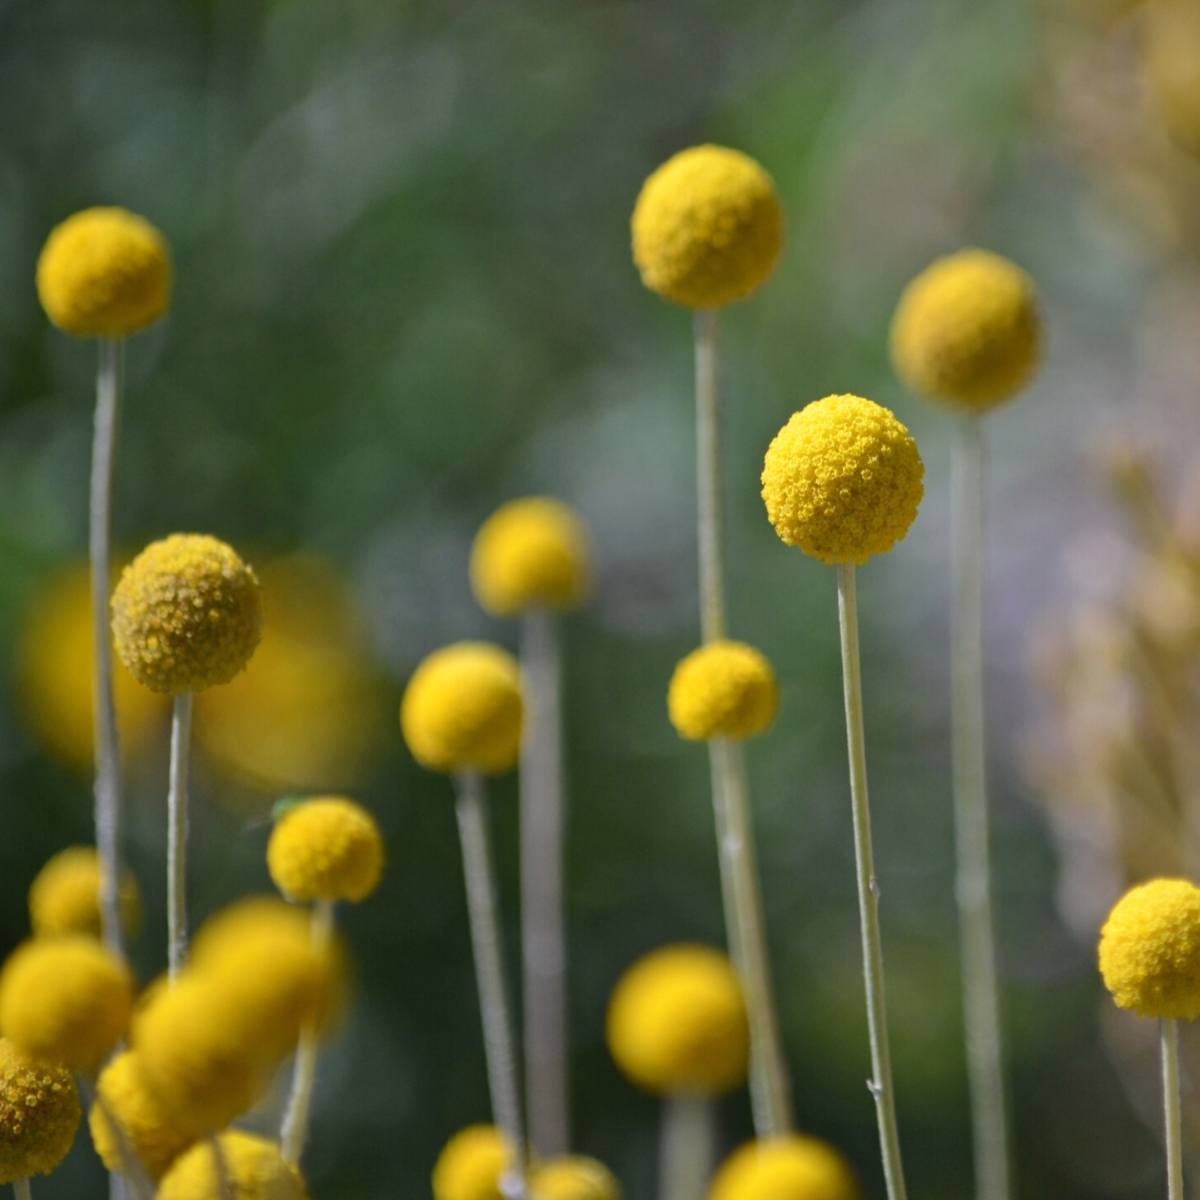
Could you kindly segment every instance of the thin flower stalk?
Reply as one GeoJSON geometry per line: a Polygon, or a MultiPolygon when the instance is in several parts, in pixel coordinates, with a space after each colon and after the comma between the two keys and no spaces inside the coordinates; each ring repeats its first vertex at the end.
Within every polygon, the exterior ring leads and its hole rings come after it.
{"type": "Polygon", "coordinates": [[[183,692],[174,697],[171,726],[168,802],[168,845],[167,862],[168,884],[168,959],[170,976],[174,979],[182,968],[187,953],[188,937],[187,894],[187,854],[189,807],[188,787],[192,713],[192,692],[183,692]]]}
{"type": "Polygon", "coordinates": [[[698,543],[701,628],[703,640],[709,641],[724,637],[726,632],[723,539],[721,509],[719,411],[718,382],[717,312],[713,310],[700,310],[695,313],[694,324],[696,421],[698,543]]]}
{"type": "Polygon", "coordinates": [[[22,1178],[14,1181],[13,1188],[15,1200],[31,1200],[32,1196],[30,1182],[28,1178],[22,1178]]]}
{"type": "Polygon", "coordinates": [[[1177,1020],[1173,1018],[1163,1018],[1160,1024],[1160,1034],[1164,1107],[1164,1127],[1166,1148],[1168,1191],[1168,1200],[1183,1200],[1183,1168],[1179,1063],[1178,1028],[1177,1020]]]}
{"type": "Polygon", "coordinates": [[[712,1101],[706,1096],[690,1094],[667,1096],[662,1109],[659,1145],[659,1200],[702,1200],[706,1194],[714,1160],[714,1114],[712,1101]]]}

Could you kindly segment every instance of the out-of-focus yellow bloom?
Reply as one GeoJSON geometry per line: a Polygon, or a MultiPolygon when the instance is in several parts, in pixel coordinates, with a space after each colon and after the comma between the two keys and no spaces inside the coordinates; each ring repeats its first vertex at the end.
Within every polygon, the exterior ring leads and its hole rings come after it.
{"type": "Polygon", "coordinates": [[[677,665],[668,689],[668,709],[671,721],[681,737],[691,740],[718,738],[746,739],[764,731],[774,718],[778,707],[778,687],[771,664],[761,652],[744,643],[718,639],[690,653],[677,665]]]}
{"type": "Polygon", "coordinates": [[[512,1157],[511,1147],[500,1131],[490,1125],[471,1125],[456,1133],[444,1146],[437,1160],[432,1175],[433,1200],[504,1200],[500,1187],[501,1178],[512,1157]]]}
{"type": "Polygon", "coordinates": [[[498,617],[511,616],[529,607],[568,609],[580,603],[588,586],[587,536],[579,517],[565,504],[547,497],[530,497],[507,502],[486,520],[476,536],[471,552],[470,575],[474,592],[481,606],[498,617]]]}
{"type": "Polygon", "coordinates": [[[696,945],[674,945],[652,952],[635,963],[620,980],[611,998],[607,1018],[607,1041],[616,1063],[637,1084],[654,1093],[715,1095],[740,1085],[746,1078],[749,1044],[747,1016],[740,984],[728,958],[712,949],[696,945]]]}
{"type": "Polygon", "coordinates": [[[75,213],[52,230],[38,259],[36,278],[38,296],[50,320],[65,332],[82,337],[124,337],[157,321],[168,309],[172,279],[168,248],[160,232],[145,219],[118,207],[95,207],[75,213]]]}
{"type": "Polygon", "coordinates": [[[1156,0],[1145,5],[1143,17],[1145,34],[1143,63],[1145,83],[1155,109],[1173,140],[1182,148],[1194,154],[1200,154],[1200,11],[1192,0],[1156,0]]]}
{"type": "MultiPolygon", "coordinates": [[[[307,1200],[308,1195],[303,1178],[295,1168],[284,1162],[278,1143],[242,1132],[233,1131],[220,1134],[219,1143],[223,1166],[231,1194],[230,1200],[307,1200]]],[[[155,1200],[216,1200],[221,1194],[221,1179],[211,1141],[207,1140],[196,1145],[179,1157],[163,1178],[155,1200]]]]}
{"type": "MultiPolygon", "coordinates": [[[[93,846],[70,846],[50,858],[35,877],[29,889],[28,900],[32,930],[36,937],[52,937],[67,934],[81,934],[100,939],[102,926],[99,901],[101,870],[98,853],[93,846]]],[[[140,898],[135,879],[129,871],[122,872],[119,899],[125,934],[132,934],[140,924],[141,914],[140,898]]]]}
{"type": "Polygon", "coordinates": [[[907,533],[923,496],[923,465],[916,444],[905,426],[886,408],[853,394],[831,395],[796,412],[772,441],[766,453],[761,479],[767,515],[781,540],[828,564],[862,563],[875,554],[886,552],[907,533]]]}
{"type": "Polygon", "coordinates": [[[272,880],[290,900],[361,901],[377,887],[383,870],[384,850],[379,828],[369,812],[348,799],[337,797],[317,797],[288,808],[277,821],[268,844],[267,861],[272,880]]]}
{"type": "Polygon", "coordinates": [[[681,151],[662,164],[646,179],[637,200],[631,222],[633,257],[645,285],[668,300],[693,309],[717,309],[749,295],[771,276],[782,248],[784,220],[772,177],[752,158],[736,150],[713,145],[701,145],[681,151]]]}
{"type": "Polygon", "coordinates": [[[401,729],[414,759],[429,769],[448,773],[471,770],[497,775],[511,768],[518,758],[523,719],[523,706],[519,669],[514,657],[498,647],[486,643],[460,642],[431,653],[422,661],[408,683],[400,709],[401,729]]]}
{"type": "Polygon", "coordinates": [[[708,1194],[708,1200],[858,1200],[860,1193],[854,1173],[842,1155],[826,1142],[805,1135],[787,1135],[773,1140],[752,1142],[740,1148],[724,1162],[714,1178],[708,1194]]]}
{"type": "Polygon", "coordinates": [[[541,1164],[534,1169],[530,1181],[531,1200],[621,1200],[622,1192],[617,1180],[603,1164],[594,1159],[581,1156],[565,1156],[541,1164]]]}
{"type": "Polygon", "coordinates": [[[261,637],[261,604],[257,576],[229,545],[209,535],[175,534],[148,545],[123,572],[112,599],[114,642],[119,655],[138,681],[155,691],[179,694],[226,683],[245,667],[261,637]]]}
{"type": "Polygon", "coordinates": [[[49,1064],[29,1055],[8,1038],[3,1036],[0,1040],[0,1184],[10,1184],[16,1180],[53,1171],[71,1149],[81,1117],[81,1108],[74,1080],[66,1068],[49,1064]]]}

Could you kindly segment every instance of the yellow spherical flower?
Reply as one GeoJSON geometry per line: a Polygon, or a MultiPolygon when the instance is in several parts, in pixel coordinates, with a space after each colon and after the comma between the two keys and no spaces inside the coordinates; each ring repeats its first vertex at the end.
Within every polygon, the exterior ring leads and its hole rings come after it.
{"type": "Polygon", "coordinates": [[[148,545],[123,573],[112,599],[114,640],[119,655],[136,679],[154,691],[172,693],[195,691],[228,682],[246,666],[261,636],[261,610],[258,581],[252,569],[226,544],[208,535],[176,534],[148,545]]]}
{"type": "Polygon", "coordinates": [[[766,453],[761,480],[767,514],[781,540],[828,564],[862,563],[875,554],[886,552],[907,533],[923,496],[923,465],[916,444],[904,425],[888,409],[855,395],[830,395],[795,413],[772,441],[766,453]]]}
{"type": "Polygon", "coordinates": [[[473,543],[470,566],[472,587],[482,607],[498,616],[510,616],[533,606],[564,610],[579,603],[588,587],[587,536],[578,516],[561,502],[545,497],[529,497],[508,502],[483,523],[473,543]]]}
{"type": "Polygon", "coordinates": [[[28,1054],[8,1038],[3,1036],[0,1040],[0,1184],[10,1184],[16,1180],[53,1171],[71,1149],[81,1117],[81,1108],[74,1080],[67,1068],[48,1064],[28,1054]]]}
{"type": "Polygon", "coordinates": [[[681,737],[691,740],[718,738],[746,739],[763,732],[774,718],[778,707],[778,687],[771,664],[758,650],[744,643],[718,639],[690,653],[677,665],[668,689],[668,711],[672,723],[681,737]]]}
{"type": "Polygon", "coordinates": [[[121,337],[131,335],[158,320],[168,309],[172,279],[168,248],[160,232],[143,218],[118,207],[95,207],[73,214],[50,232],[37,263],[36,282],[39,299],[50,320],[65,332],[78,336],[121,337]]]}
{"type": "Polygon", "coordinates": [[[105,1059],[125,1033],[131,1016],[133,984],[127,967],[92,937],[74,935],[25,943],[10,956],[0,976],[0,1026],[7,1036],[31,1054],[76,1070],[91,1072],[105,1059]]]}
{"type": "Polygon", "coordinates": [[[432,1175],[433,1200],[505,1200],[500,1188],[500,1180],[512,1157],[510,1145],[501,1132],[492,1125],[471,1125],[456,1133],[444,1146],[437,1160],[432,1175]]]}
{"type": "Polygon", "coordinates": [[[747,1016],[740,984],[727,957],[707,947],[676,944],[646,955],[627,971],[614,990],[607,1014],[607,1040],[613,1057],[624,1072],[641,1087],[656,1093],[718,1094],[738,1086],[746,1077],[749,1043],[747,1016]]]}
{"type": "Polygon", "coordinates": [[[93,1103],[89,1112],[89,1126],[95,1148],[104,1165],[113,1173],[125,1170],[124,1154],[131,1151],[154,1180],[158,1180],[172,1163],[195,1139],[194,1132],[178,1123],[145,1084],[137,1054],[126,1050],[110,1061],[100,1075],[97,1086],[102,1103],[93,1103]],[[122,1133],[119,1139],[113,1125],[114,1120],[122,1133]]]}
{"type": "Polygon", "coordinates": [[[738,151],[714,145],[702,145],[679,152],[650,174],[638,196],[631,222],[633,257],[645,285],[665,298],[693,309],[715,309],[750,295],[772,274],[783,244],[783,215],[772,178],[755,160],[738,151]]]}
{"type": "Polygon", "coordinates": [[[891,352],[896,371],[913,391],[974,412],[984,411],[1012,397],[1030,379],[1039,357],[1040,329],[1034,286],[1029,276],[1012,262],[986,250],[967,249],[936,260],[908,284],[899,301],[891,326],[891,352]]]}
{"type": "Polygon", "coordinates": [[[710,1187],[707,1200],[858,1200],[860,1193],[854,1173],[842,1155],[824,1141],[804,1135],[788,1135],[767,1141],[753,1142],[738,1149],[719,1169],[710,1187]]]}
{"type": "Polygon", "coordinates": [[[580,1156],[565,1156],[541,1164],[534,1169],[530,1181],[531,1200],[621,1200],[622,1192],[617,1180],[603,1164],[593,1159],[580,1156]]]}
{"type": "MultiPolygon", "coordinates": [[[[32,928],[35,937],[51,937],[79,933],[99,939],[102,931],[99,897],[101,882],[101,869],[97,851],[91,846],[71,846],[54,855],[40,870],[30,886],[28,900],[32,928]]],[[[133,876],[127,871],[122,873],[119,897],[123,927],[128,934],[140,924],[141,909],[139,893],[133,876]]]]}
{"type": "Polygon", "coordinates": [[[270,874],[277,887],[292,900],[361,901],[377,887],[382,873],[384,858],[382,837],[373,816],[360,806],[341,797],[323,797],[305,801],[285,810],[275,825],[268,844],[267,859],[270,874]]]}
{"type": "Polygon", "coordinates": [[[402,731],[413,757],[429,769],[448,773],[463,770],[474,770],[496,775],[513,767],[519,754],[523,717],[523,706],[519,669],[511,654],[487,643],[460,642],[434,652],[422,661],[408,683],[399,712],[402,731]]]}
{"type": "MultiPolygon", "coordinates": [[[[298,1170],[285,1162],[278,1144],[247,1133],[233,1131],[220,1134],[218,1138],[224,1172],[229,1186],[229,1200],[307,1200],[308,1195],[304,1181],[298,1170]]],[[[206,1139],[181,1155],[162,1179],[155,1200],[216,1200],[222,1194],[220,1173],[211,1141],[206,1139]]]]}
{"type": "Polygon", "coordinates": [[[1105,984],[1118,1006],[1148,1017],[1192,1019],[1200,1015],[1200,888],[1183,879],[1157,879],[1130,889],[1115,905],[1101,931],[1099,946],[1099,966],[1105,984]]]}

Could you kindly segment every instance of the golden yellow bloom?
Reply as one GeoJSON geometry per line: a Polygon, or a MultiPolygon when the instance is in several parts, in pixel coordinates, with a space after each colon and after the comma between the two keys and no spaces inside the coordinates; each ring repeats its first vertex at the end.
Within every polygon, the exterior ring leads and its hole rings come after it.
{"type": "Polygon", "coordinates": [[[288,808],[275,824],[267,849],[268,868],[275,885],[292,900],[361,901],[379,884],[384,862],[384,850],[379,828],[370,813],[352,801],[339,797],[318,797],[288,808]]]}
{"type": "Polygon", "coordinates": [[[510,769],[518,758],[523,719],[523,705],[518,663],[506,651],[487,643],[460,642],[431,653],[422,661],[408,683],[400,709],[400,726],[413,757],[428,769],[450,773],[467,769],[495,775],[510,769]]]}
{"type": "MultiPolygon", "coordinates": [[[[71,846],[61,851],[46,862],[30,886],[28,900],[32,928],[35,937],[52,937],[67,934],[81,934],[96,938],[102,936],[99,898],[101,872],[98,854],[92,846],[71,846]]],[[[123,927],[128,935],[140,925],[141,909],[139,892],[132,874],[125,870],[122,875],[119,897],[123,927]]]]}
{"type": "Polygon", "coordinates": [[[8,1038],[3,1036],[0,1040],[0,1184],[9,1184],[18,1179],[52,1172],[71,1149],[81,1117],[81,1108],[74,1080],[66,1068],[48,1064],[29,1055],[8,1038]]]}
{"type": "Polygon", "coordinates": [[[1170,137],[1183,149],[1193,154],[1200,154],[1200,14],[1192,0],[1157,0],[1145,6],[1143,17],[1145,36],[1143,67],[1147,91],[1170,137]]]}
{"type": "MultiPolygon", "coordinates": [[[[219,1135],[222,1162],[230,1188],[230,1200],[307,1200],[308,1195],[303,1178],[297,1170],[285,1162],[277,1143],[236,1130],[219,1135]]],[[[155,1200],[217,1200],[221,1194],[221,1182],[211,1141],[206,1140],[194,1146],[179,1157],[163,1178],[155,1200]]]]}
{"type": "Polygon", "coordinates": [[[511,616],[527,608],[542,607],[561,610],[575,606],[582,600],[588,585],[587,537],[580,519],[570,508],[553,498],[531,497],[507,502],[488,518],[479,530],[472,548],[470,571],[473,590],[481,606],[496,616],[511,616]]]}
{"type": "Polygon", "coordinates": [[[863,563],[871,556],[887,551],[906,534],[923,496],[923,465],[915,442],[903,424],[887,409],[861,397],[845,394],[828,396],[795,413],[774,438],[766,453],[761,481],[768,516],[781,540],[828,564],[863,563]]]}
{"type": "Polygon", "coordinates": [[[145,219],[118,207],[95,207],[75,213],[52,230],[38,259],[36,281],[39,299],[50,320],[66,332],[77,336],[124,337],[136,332],[158,320],[168,309],[172,279],[168,248],[160,232],[145,219]]]}
{"type": "Polygon", "coordinates": [[[172,1163],[195,1139],[194,1132],[179,1124],[146,1086],[137,1055],[131,1051],[125,1051],[110,1061],[100,1075],[97,1088],[104,1105],[93,1103],[89,1112],[89,1126],[95,1148],[104,1165],[112,1172],[123,1172],[122,1146],[109,1118],[116,1122],[122,1132],[124,1143],[154,1180],[158,1180],[172,1163]]]}
{"type": "Polygon", "coordinates": [[[678,152],[648,176],[637,199],[631,224],[634,261],[646,286],[667,299],[693,309],[716,309],[750,295],[772,274],[783,244],[783,217],[773,180],[755,160],[736,150],[713,145],[701,145],[678,152]]]}
{"type": "Polygon", "coordinates": [[[119,655],[139,682],[156,691],[174,693],[196,691],[229,681],[244,668],[261,638],[261,611],[258,581],[252,569],[226,544],[208,535],[176,534],[150,544],[124,571],[112,599],[114,641],[119,655]]]}
{"type": "Polygon", "coordinates": [[[565,1156],[541,1164],[534,1169],[530,1181],[531,1200],[621,1200],[622,1192],[617,1180],[603,1164],[593,1159],[580,1156],[565,1156]]]}
{"type": "Polygon", "coordinates": [[[677,665],[668,689],[668,709],[671,721],[681,737],[691,740],[718,738],[746,739],[763,732],[774,718],[778,707],[778,687],[771,664],[758,650],[744,643],[719,639],[694,650],[677,665]]]}
{"type": "Polygon", "coordinates": [[[1012,262],[986,250],[968,249],[937,259],[906,286],[893,317],[890,339],[892,357],[897,373],[913,391],[974,412],[984,411],[1010,398],[1028,382],[1038,360],[1040,332],[1034,285],[1029,276],[1012,262]]]}
{"type": "Polygon", "coordinates": [[[463,1129],[450,1138],[439,1155],[432,1174],[433,1200],[504,1200],[500,1187],[500,1179],[511,1158],[510,1146],[498,1129],[487,1125],[473,1125],[463,1129]]]}
{"type": "Polygon", "coordinates": [[[633,965],[619,981],[610,1001],[607,1018],[607,1038],[610,1050],[619,1067],[639,1086],[656,1093],[715,1094],[730,1090],[746,1080],[749,1043],[747,1016],[739,981],[727,958],[713,949],[695,945],[673,945],[648,954],[633,965]]]}
{"type": "Polygon", "coordinates": [[[1099,966],[1105,984],[1118,1006],[1148,1017],[1192,1019],[1200,1015],[1200,888],[1183,879],[1157,879],[1130,889],[1115,905],[1101,931],[1099,946],[1099,966]]]}
{"type": "Polygon", "coordinates": [[[770,1141],[752,1142],[744,1145],[728,1158],[718,1171],[708,1192],[708,1200],[858,1200],[860,1193],[857,1181],[848,1163],[840,1153],[822,1140],[804,1135],[787,1135],[770,1141]]]}
{"type": "Polygon", "coordinates": [[[0,976],[0,1026],[7,1036],[32,1055],[89,1073],[107,1057],[128,1028],[132,1007],[133,980],[124,964],[93,938],[79,935],[23,943],[8,959],[0,976]]]}

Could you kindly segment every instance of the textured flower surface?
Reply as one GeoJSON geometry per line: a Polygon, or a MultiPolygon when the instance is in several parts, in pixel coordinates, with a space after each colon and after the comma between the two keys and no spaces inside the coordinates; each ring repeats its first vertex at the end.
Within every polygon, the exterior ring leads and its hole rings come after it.
{"type": "Polygon", "coordinates": [[[727,958],[713,949],[696,945],[675,945],[652,952],[635,963],[619,981],[611,999],[607,1017],[607,1040],[613,1057],[624,1072],[641,1087],[656,1093],[718,1094],[738,1086],[746,1077],[749,1041],[746,1010],[739,982],[727,958]]]}
{"type": "Polygon", "coordinates": [[[81,1117],[81,1108],[74,1080],[67,1069],[45,1063],[27,1054],[8,1038],[0,1039],[0,1184],[9,1184],[20,1178],[48,1173],[55,1169],[71,1148],[81,1117]]]}
{"type": "Polygon", "coordinates": [[[1192,1019],[1200,1015],[1200,888],[1183,879],[1156,879],[1130,889],[1114,906],[1101,931],[1099,946],[1099,966],[1105,984],[1118,1006],[1147,1017],[1192,1019]]]}
{"type": "Polygon", "coordinates": [[[897,373],[913,391],[973,411],[985,411],[1011,397],[1027,383],[1038,363],[1040,328],[1033,282],[1025,272],[1005,258],[984,250],[967,249],[938,259],[907,284],[893,318],[890,337],[892,357],[897,373]]]}
{"type": "Polygon", "coordinates": [[[261,611],[258,581],[252,569],[226,544],[208,535],[175,534],[149,545],[124,571],[112,600],[114,642],[121,659],[138,681],[155,691],[171,693],[200,690],[229,681],[245,667],[261,637],[261,611]]]}
{"type": "Polygon", "coordinates": [[[774,438],[766,453],[761,479],[763,497],[769,519],[781,540],[828,564],[863,563],[873,555],[885,552],[904,536],[915,517],[923,495],[924,468],[915,442],[904,425],[886,408],[853,394],[830,395],[796,412],[774,438]]]}
{"type": "Polygon", "coordinates": [[[271,878],[283,893],[293,900],[361,901],[375,889],[383,872],[384,852],[382,839],[374,817],[359,805],[342,797],[320,797],[295,805],[284,812],[275,825],[268,844],[267,859],[271,878]]]}
{"type": "Polygon", "coordinates": [[[168,248],[160,232],[143,218],[118,207],[95,207],[74,214],[52,230],[37,262],[36,282],[39,299],[50,320],[64,331],[79,336],[121,337],[132,334],[158,320],[168,309],[172,279],[168,248]]]}
{"type": "Polygon", "coordinates": [[[417,668],[406,687],[400,710],[401,729],[414,758],[429,769],[445,772],[475,770],[490,774],[499,774],[513,767],[519,754],[523,717],[523,707],[519,670],[512,656],[500,648],[486,643],[460,642],[431,653],[417,668]]]}
{"type": "Polygon", "coordinates": [[[683,150],[666,161],[647,178],[638,197],[631,222],[633,257],[645,285],[665,298],[693,309],[716,309],[747,296],[769,278],[777,262],[783,243],[783,216],[772,178],[755,160],[738,151],[714,145],[702,145],[683,150]]]}
{"type": "MultiPolygon", "coordinates": [[[[30,886],[28,900],[32,928],[35,937],[49,937],[80,933],[95,938],[101,937],[101,919],[99,898],[101,870],[97,851],[91,846],[70,846],[61,851],[46,862],[30,886]]],[[[122,924],[127,934],[134,931],[140,922],[141,906],[136,882],[130,872],[122,872],[120,891],[122,924]]]]}
{"type": "Polygon", "coordinates": [[[454,1134],[443,1148],[435,1164],[432,1175],[433,1200],[504,1200],[500,1187],[501,1177],[511,1158],[510,1146],[497,1128],[486,1125],[471,1125],[454,1134]]]}
{"type": "Polygon", "coordinates": [[[530,1182],[531,1200],[621,1200],[622,1192],[617,1180],[603,1164],[594,1159],[580,1156],[565,1156],[541,1164],[533,1170],[530,1182]]]}
{"type": "Polygon", "coordinates": [[[668,708],[670,719],[680,736],[690,740],[704,740],[717,737],[745,739],[763,732],[774,718],[778,707],[778,689],[774,671],[762,652],[742,642],[719,640],[707,644],[690,653],[677,665],[668,689],[668,708]]]}
{"type": "Polygon", "coordinates": [[[571,509],[557,500],[543,497],[529,497],[508,502],[491,515],[480,528],[473,545],[470,566],[471,583],[477,599],[486,610],[498,616],[510,616],[530,607],[539,606],[560,610],[572,607],[582,600],[588,585],[587,539],[581,521],[571,509]]]}
{"type": "MultiPolygon", "coordinates": [[[[220,1134],[218,1138],[224,1171],[229,1187],[229,1200],[308,1200],[306,1186],[299,1172],[283,1160],[280,1148],[275,1142],[243,1132],[233,1131],[220,1134]]],[[[222,1194],[221,1180],[211,1139],[196,1145],[179,1157],[163,1178],[156,1195],[156,1200],[219,1200],[222,1194]]]]}
{"type": "Polygon", "coordinates": [[[752,1142],[740,1148],[724,1162],[714,1178],[708,1194],[708,1200],[857,1200],[860,1193],[853,1171],[840,1153],[824,1141],[804,1135],[787,1135],[770,1141],[752,1142]]]}

